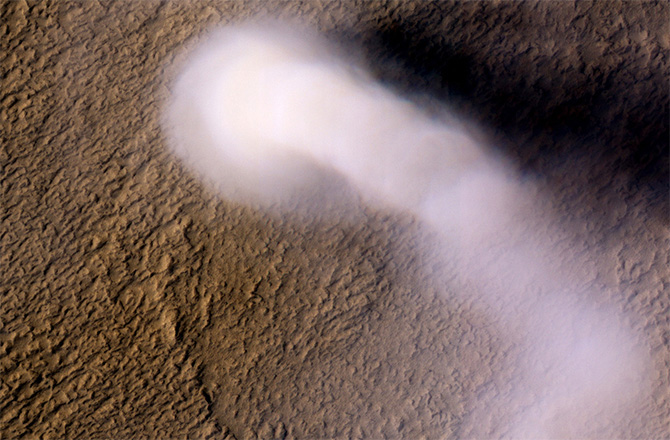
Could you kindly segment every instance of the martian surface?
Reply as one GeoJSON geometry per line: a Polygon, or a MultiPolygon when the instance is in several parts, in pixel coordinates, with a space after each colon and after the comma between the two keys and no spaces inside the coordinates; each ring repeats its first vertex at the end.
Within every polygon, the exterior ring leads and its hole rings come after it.
{"type": "Polygon", "coordinates": [[[557,438],[665,439],[670,433],[670,8],[666,1],[606,1],[232,0],[0,1],[0,438],[432,439],[557,438]]]}

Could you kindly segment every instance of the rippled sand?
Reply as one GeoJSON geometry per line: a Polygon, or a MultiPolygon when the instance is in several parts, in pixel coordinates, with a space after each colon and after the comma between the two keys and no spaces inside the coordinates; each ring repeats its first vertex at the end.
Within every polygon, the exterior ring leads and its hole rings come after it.
{"type": "MultiPolygon", "coordinates": [[[[181,62],[209,29],[264,13],[308,23],[351,50],[387,85],[427,106],[443,102],[483,127],[503,155],[540,182],[539,223],[561,228],[565,239],[552,244],[557,256],[579,253],[585,262],[574,275],[599,293],[589,301],[619,310],[625,323],[642,335],[639,345],[651,357],[651,391],[625,417],[602,421],[592,435],[632,438],[663,438],[670,420],[669,319],[668,112],[670,48],[669,9],[665,2],[535,3],[444,3],[430,7],[421,2],[312,2],[221,1],[217,2],[157,1],[2,3],[0,74],[0,438],[353,438],[461,438],[475,435],[510,436],[511,409],[482,402],[503,402],[517,390],[515,362],[522,353],[513,329],[495,320],[454,267],[437,266],[425,244],[435,242],[431,231],[408,214],[369,207],[350,191],[325,202],[316,215],[297,206],[292,214],[279,217],[223,200],[205,187],[168,152],[159,120],[181,62]]],[[[569,435],[573,427],[554,426],[552,432],[569,435]]]]}

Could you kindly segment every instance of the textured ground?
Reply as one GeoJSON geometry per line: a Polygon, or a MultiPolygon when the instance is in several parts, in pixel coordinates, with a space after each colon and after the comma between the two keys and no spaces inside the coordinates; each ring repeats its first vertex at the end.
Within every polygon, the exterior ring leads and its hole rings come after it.
{"type": "Polygon", "coordinates": [[[668,151],[670,44],[669,9],[665,2],[493,2],[280,1],[267,8],[261,1],[3,1],[0,27],[0,438],[80,438],[467,437],[473,414],[481,414],[476,423],[489,423],[477,396],[505,391],[509,342],[482,311],[427,276],[417,243],[430,238],[411,217],[355,206],[359,221],[342,224],[328,209],[319,218],[274,217],[217,199],[167,154],[159,125],[161,110],[184,48],[193,46],[207,29],[264,12],[303,19],[337,40],[358,47],[377,76],[402,92],[441,99],[488,127],[497,146],[525,172],[538,177],[546,194],[546,207],[571,237],[561,247],[586,249],[590,282],[621,293],[601,300],[617,305],[646,336],[644,343],[653,360],[654,391],[620,435],[638,438],[665,438],[670,430],[670,222],[668,216],[668,151]]]}

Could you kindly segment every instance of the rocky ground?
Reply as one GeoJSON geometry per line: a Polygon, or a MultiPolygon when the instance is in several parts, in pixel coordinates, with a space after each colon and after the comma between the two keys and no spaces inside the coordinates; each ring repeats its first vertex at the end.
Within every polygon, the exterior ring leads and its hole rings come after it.
{"type": "Polygon", "coordinates": [[[555,218],[570,237],[559,246],[584,249],[590,282],[618,293],[600,300],[618,307],[644,336],[643,347],[652,359],[653,390],[615,435],[628,438],[665,438],[670,424],[670,245],[668,155],[669,129],[670,9],[666,2],[603,2],[241,1],[2,1],[0,25],[0,438],[468,438],[474,424],[489,425],[492,436],[505,436],[505,424],[477,405],[480,396],[506,392],[511,343],[486,313],[425,271],[427,257],[417,244],[430,239],[430,233],[404,213],[382,212],[351,202],[360,221],[343,223],[327,209],[318,217],[274,216],[223,200],[208,191],[167,152],[159,123],[171,82],[187,51],[215,27],[264,15],[297,19],[315,27],[333,40],[356,49],[378,78],[400,93],[444,103],[488,129],[493,143],[527,175],[537,178],[547,202],[537,209],[555,218]]]}

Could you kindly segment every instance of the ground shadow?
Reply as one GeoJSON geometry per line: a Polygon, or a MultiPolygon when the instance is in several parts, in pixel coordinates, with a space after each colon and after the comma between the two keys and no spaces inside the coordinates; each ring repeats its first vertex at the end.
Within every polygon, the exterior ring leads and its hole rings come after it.
{"type": "MultiPolygon", "coordinates": [[[[361,37],[368,61],[379,78],[404,93],[412,95],[430,95],[491,130],[493,144],[516,162],[522,171],[546,180],[562,192],[557,176],[590,174],[593,192],[617,178],[625,180],[625,191],[644,192],[648,212],[668,222],[670,111],[670,77],[662,57],[663,50],[654,39],[654,25],[649,23],[645,40],[636,39],[636,29],[647,25],[634,22],[635,18],[604,35],[592,33],[596,29],[606,29],[611,20],[619,20],[622,15],[639,16],[637,3],[609,8],[597,3],[590,7],[556,2],[542,8],[534,4],[433,2],[419,12],[391,14],[386,21],[374,23],[361,37]]],[[[667,17],[669,8],[661,5],[648,13],[667,17]]]]}

